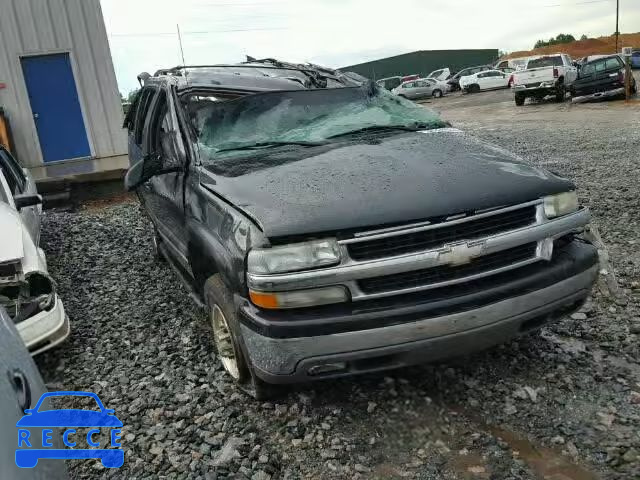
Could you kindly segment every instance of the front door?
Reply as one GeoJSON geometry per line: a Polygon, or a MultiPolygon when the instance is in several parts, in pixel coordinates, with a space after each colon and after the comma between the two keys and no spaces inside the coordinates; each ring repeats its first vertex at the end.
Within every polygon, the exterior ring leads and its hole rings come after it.
{"type": "Polygon", "coordinates": [[[22,67],[29,98],[43,157],[45,163],[76,158],[90,157],[91,153],[69,56],[67,53],[25,57],[21,58],[22,67]]]}
{"type": "Polygon", "coordinates": [[[156,175],[142,185],[140,191],[145,205],[160,236],[162,241],[172,257],[181,263],[183,268],[188,269],[187,252],[188,248],[185,221],[183,196],[184,192],[184,157],[180,152],[184,152],[184,147],[175,110],[174,100],[171,91],[162,89],[158,92],[157,99],[150,108],[145,125],[146,136],[143,140],[143,149],[147,155],[158,156],[166,173],[156,175]]]}

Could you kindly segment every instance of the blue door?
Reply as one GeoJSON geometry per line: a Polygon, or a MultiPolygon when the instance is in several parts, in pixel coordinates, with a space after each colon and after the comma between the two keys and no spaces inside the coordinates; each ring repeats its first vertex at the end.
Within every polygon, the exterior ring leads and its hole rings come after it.
{"type": "Polygon", "coordinates": [[[36,127],[45,163],[90,156],[90,149],[70,60],[69,54],[59,54],[25,57],[21,59],[22,67],[36,127]]]}

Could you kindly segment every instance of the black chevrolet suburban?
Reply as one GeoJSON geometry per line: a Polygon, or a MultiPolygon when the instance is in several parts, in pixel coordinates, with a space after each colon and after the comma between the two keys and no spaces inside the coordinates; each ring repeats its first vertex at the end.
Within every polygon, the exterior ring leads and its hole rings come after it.
{"type": "Polygon", "coordinates": [[[242,64],[174,68],[140,76],[143,86],[126,118],[131,166],[125,180],[128,189],[136,191],[154,226],[157,249],[202,304],[206,305],[213,343],[225,369],[243,389],[260,398],[272,394],[276,385],[377,371],[465,354],[540,328],[545,323],[575,310],[587,297],[597,274],[597,252],[580,236],[591,215],[578,204],[574,183],[527,164],[507,151],[491,146],[450,127],[431,111],[394,95],[361,77],[308,64],[300,65],[265,59],[242,64]]]}

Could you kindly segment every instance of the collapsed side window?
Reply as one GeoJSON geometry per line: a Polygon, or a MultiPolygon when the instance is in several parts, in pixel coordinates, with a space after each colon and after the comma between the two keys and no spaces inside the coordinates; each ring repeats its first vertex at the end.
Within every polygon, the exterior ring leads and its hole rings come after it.
{"type": "Polygon", "coordinates": [[[123,127],[131,131],[134,127],[135,119],[138,106],[141,95],[141,90],[138,90],[134,98],[131,103],[127,112],[126,111],[123,127]]]}
{"type": "Polygon", "coordinates": [[[137,107],[134,115],[133,132],[135,144],[142,145],[143,140],[144,128],[148,114],[153,102],[156,93],[155,89],[145,87],[138,96],[137,107]]]}
{"type": "Polygon", "coordinates": [[[178,125],[177,117],[172,108],[166,91],[161,90],[150,114],[149,123],[147,128],[148,132],[147,144],[150,152],[158,154],[162,162],[162,169],[166,171],[174,171],[179,169],[183,166],[184,152],[184,146],[178,125]]]}
{"type": "Polygon", "coordinates": [[[10,153],[0,146],[0,168],[8,184],[12,194],[15,195],[23,193],[26,187],[26,178],[20,166],[10,153]]]}

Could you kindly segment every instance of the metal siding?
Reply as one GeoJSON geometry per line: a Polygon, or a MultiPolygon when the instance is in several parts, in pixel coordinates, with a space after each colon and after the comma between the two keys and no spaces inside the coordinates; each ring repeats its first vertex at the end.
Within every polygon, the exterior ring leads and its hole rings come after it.
{"type": "Polygon", "coordinates": [[[33,16],[31,10],[31,6],[29,1],[18,1],[13,3],[17,21],[16,25],[19,26],[19,32],[21,39],[21,43],[23,51],[37,51],[39,48],[39,44],[37,34],[33,20],[33,16]]]}
{"type": "Polygon", "coordinates": [[[70,53],[77,88],[93,157],[108,157],[126,154],[127,148],[125,131],[121,128],[122,113],[117,85],[99,0],[0,0],[0,82],[7,82],[7,88],[0,91],[0,103],[6,110],[10,119],[16,145],[17,156],[24,165],[32,167],[42,165],[42,157],[20,63],[20,56],[25,55],[59,53],[66,51],[70,53]]]}
{"type": "Polygon", "coordinates": [[[493,63],[498,57],[498,49],[483,49],[479,50],[448,50],[418,51],[354,65],[342,67],[342,71],[353,71],[369,78],[376,79],[394,76],[414,74],[425,76],[431,72],[440,68],[447,67],[456,70],[471,66],[493,63]]]}
{"type": "Polygon", "coordinates": [[[35,30],[37,33],[39,46],[40,45],[52,46],[49,48],[58,48],[51,19],[49,8],[46,0],[38,0],[32,2],[31,6],[32,20],[34,24],[35,30]]]}
{"type": "Polygon", "coordinates": [[[56,44],[58,49],[71,49],[72,45],[72,39],[70,33],[70,26],[64,5],[67,0],[46,0],[51,12],[51,20],[54,33],[55,31],[56,44]]]}
{"type": "Polygon", "coordinates": [[[99,0],[79,0],[82,4],[87,27],[91,29],[97,34],[89,37],[91,51],[93,52],[95,61],[93,65],[102,106],[102,121],[107,133],[104,137],[109,140],[108,148],[111,152],[116,146],[118,132],[122,132],[122,109],[119,97],[115,103],[105,94],[113,90],[117,91],[117,84],[115,80],[115,75],[109,61],[111,57],[108,42],[104,42],[107,36],[100,7],[99,0]],[[109,82],[113,77],[114,83],[109,82]]]}
{"type": "Polygon", "coordinates": [[[23,44],[19,32],[18,18],[13,0],[0,0],[0,11],[4,13],[0,15],[0,49],[6,62],[6,69],[0,70],[1,81],[7,83],[7,87],[0,91],[0,102],[6,110],[10,122],[15,143],[15,148],[22,164],[26,166],[39,165],[43,163],[31,110],[22,74],[18,53],[23,51],[23,44]]]}

